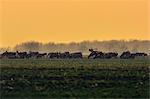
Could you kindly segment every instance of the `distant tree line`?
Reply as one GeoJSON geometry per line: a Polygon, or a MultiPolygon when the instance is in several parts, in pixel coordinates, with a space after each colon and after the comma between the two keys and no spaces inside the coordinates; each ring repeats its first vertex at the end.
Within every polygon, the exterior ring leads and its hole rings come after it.
{"type": "Polygon", "coordinates": [[[17,51],[30,51],[47,52],[67,52],[65,51],[74,52],[82,52],[84,54],[89,54],[89,53],[88,49],[92,48],[99,51],[106,52],[118,52],[120,54],[125,51],[136,52],[144,52],[149,54],[150,52],[150,41],[148,40],[132,40],[128,41],[122,40],[112,40],[108,41],[85,41],[78,43],[72,42],[67,44],[63,43],[52,43],[52,42],[44,44],[39,42],[31,41],[22,43],[17,45],[13,48],[0,48],[1,53],[2,52],[6,50],[17,51]]]}

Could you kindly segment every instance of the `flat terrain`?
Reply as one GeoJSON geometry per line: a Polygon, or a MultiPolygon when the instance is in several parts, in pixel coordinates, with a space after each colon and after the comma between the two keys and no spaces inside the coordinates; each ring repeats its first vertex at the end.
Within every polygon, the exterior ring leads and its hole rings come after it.
{"type": "Polygon", "coordinates": [[[9,59],[7,60],[0,60],[1,65],[1,71],[0,76],[1,74],[0,82],[1,90],[1,98],[4,99],[17,99],[15,98],[22,99],[34,99],[40,98],[38,99],[55,98],[149,98],[149,87],[150,89],[149,80],[149,71],[150,61],[147,59],[95,59],[97,60],[89,59],[60,59],[62,60],[55,59],[51,60],[41,59],[29,59],[31,60],[23,59],[9,59]]]}

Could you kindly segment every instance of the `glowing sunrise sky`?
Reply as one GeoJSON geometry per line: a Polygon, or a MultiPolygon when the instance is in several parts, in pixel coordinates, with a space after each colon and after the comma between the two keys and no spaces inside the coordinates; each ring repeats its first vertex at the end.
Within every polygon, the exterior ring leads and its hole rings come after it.
{"type": "Polygon", "coordinates": [[[114,39],[119,40],[121,39],[128,40],[132,39],[149,40],[149,21],[148,19],[150,16],[148,1],[150,0],[0,0],[0,19],[1,17],[0,24],[0,47],[14,46],[19,43],[32,40],[41,42],[46,43],[46,42],[67,43],[72,41],[77,42],[88,40],[101,40],[99,41],[106,40],[110,40],[114,39]]]}

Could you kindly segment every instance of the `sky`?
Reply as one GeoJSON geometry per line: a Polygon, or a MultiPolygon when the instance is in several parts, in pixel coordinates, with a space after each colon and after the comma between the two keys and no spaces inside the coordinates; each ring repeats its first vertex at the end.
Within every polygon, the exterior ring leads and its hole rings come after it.
{"type": "Polygon", "coordinates": [[[86,40],[92,41],[95,40],[103,41],[104,40],[123,40],[121,39],[128,40],[134,39],[143,40],[150,40],[150,32],[149,27],[150,19],[149,21],[150,13],[150,8],[148,0],[0,0],[0,29],[0,47],[8,47],[8,46],[12,47],[20,43],[28,41],[37,41],[45,43],[50,42],[60,43],[79,42],[86,40]]]}

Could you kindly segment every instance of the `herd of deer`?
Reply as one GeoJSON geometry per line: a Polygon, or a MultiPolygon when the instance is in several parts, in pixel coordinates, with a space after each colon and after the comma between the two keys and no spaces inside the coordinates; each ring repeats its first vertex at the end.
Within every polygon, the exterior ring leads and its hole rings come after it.
{"type": "MultiPolygon", "coordinates": [[[[38,58],[36,59],[40,58],[55,59],[79,59],[77,58],[82,59],[83,57],[83,56],[81,52],[77,52],[73,53],[67,52],[62,53],[58,52],[47,53],[31,52],[32,51],[28,52],[17,52],[19,51],[13,52],[9,52],[7,51],[5,52],[1,54],[0,53],[0,58],[3,59],[5,58],[10,59],[27,59],[38,58]]],[[[133,59],[137,57],[146,57],[149,55],[145,53],[132,53],[128,51],[124,52],[119,56],[118,57],[118,53],[112,52],[105,53],[100,51],[96,51],[92,49],[89,49],[90,53],[88,56],[88,59],[109,59],[114,58],[129,59],[133,59]]]]}

